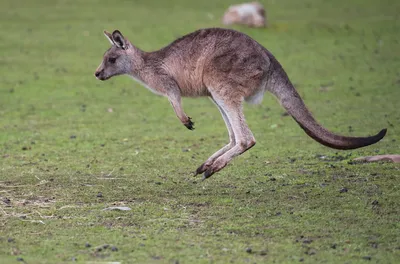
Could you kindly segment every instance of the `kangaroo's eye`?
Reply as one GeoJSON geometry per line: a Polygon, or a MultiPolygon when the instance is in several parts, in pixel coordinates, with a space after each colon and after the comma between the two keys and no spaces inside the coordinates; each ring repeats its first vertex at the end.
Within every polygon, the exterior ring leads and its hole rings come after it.
{"type": "Polygon", "coordinates": [[[109,64],[110,63],[112,63],[112,64],[116,62],[116,58],[112,58],[114,57],[108,59],[109,64]]]}

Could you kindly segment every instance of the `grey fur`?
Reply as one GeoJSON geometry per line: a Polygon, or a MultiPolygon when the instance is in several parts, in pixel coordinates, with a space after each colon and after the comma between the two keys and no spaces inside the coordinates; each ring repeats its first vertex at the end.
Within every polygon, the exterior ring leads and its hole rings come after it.
{"type": "Polygon", "coordinates": [[[134,46],[116,29],[112,34],[104,32],[106,36],[113,45],[103,56],[103,60],[95,73],[96,77],[101,80],[106,80],[117,75],[128,74],[155,93],[167,97],[171,104],[177,116],[188,129],[194,129],[193,123],[183,110],[181,100],[182,96],[188,97],[209,96],[218,107],[229,131],[230,143],[212,155],[196,170],[196,174],[204,174],[205,179],[226,166],[232,159],[254,146],[256,141],[245,120],[242,109],[242,102],[260,103],[266,90],[274,94],[280,103],[308,135],[323,145],[337,149],[354,149],[374,144],[383,138],[386,133],[386,129],[381,130],[377,135],[369,137],[347,137],[333,134],[317,123],[305,105],[280,64],[270,52],[249,36],[234,30],[217,28],[209,28],[193,32],[176,40],[167,46],[159,50],[151,52],[145,52],[134,46]]]}

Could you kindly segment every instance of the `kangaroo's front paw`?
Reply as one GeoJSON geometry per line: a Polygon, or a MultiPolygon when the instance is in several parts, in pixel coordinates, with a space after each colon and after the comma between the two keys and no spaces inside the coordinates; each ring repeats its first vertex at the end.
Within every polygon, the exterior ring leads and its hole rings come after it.
{"type": "Polygon", "coordinates": [[[194,130],[194,122],[192,122],[190,117],[188,117],[188,121],[185,123],[183,124],[190,130],[194,130]]]}

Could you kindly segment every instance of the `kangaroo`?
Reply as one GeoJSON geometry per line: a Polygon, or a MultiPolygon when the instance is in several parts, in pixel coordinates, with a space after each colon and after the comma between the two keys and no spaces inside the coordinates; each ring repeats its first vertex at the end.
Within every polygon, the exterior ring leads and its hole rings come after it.
{"type": "Polygon", "coordinates": [[[286,110],[309,136],[321,144],[331,148],[344,150],[364,147],[380,141],[385,135],[387,130],[383,128],[377,135],[366,137],[350,137],[333,134],[318,123],[313,117],[292,84],[282,66],[268,50],[247,35],[231,29],[215,28],[208,28],[195,31],[177,39],[170,44],[156,51],[146,52],[135,46],[116,29],[112,34],[104,30],[105,35],[112,45],[104,54],[102,62],[93,75],[98,79],[104,81],[114,76],[127,74],[156,94],[167,97],[180,121],[190,130],[194,130],[194,122],[184,111],[182,106],[181,97],[194,97],[207,96],[213,101],[221,113],[229,134],[229,143],[209,157],[204,163],[197,168],[195,175],[203,174],[203,180],[224,168],[233,158],[245,152],[255,145],[256,141],[245,120],[242,108],[244,101],[255,104],[261,103],[264,93],[269,90],[286,110]]]}

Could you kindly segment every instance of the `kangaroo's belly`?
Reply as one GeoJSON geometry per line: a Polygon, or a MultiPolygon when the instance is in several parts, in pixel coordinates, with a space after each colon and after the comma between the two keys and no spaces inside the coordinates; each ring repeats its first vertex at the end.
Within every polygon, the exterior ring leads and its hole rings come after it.
{"type": "Polygon", "coordinates": [[[186,58],[186,61],[184,60],[180,62],[180,67],[169,67],[170,71],[169,71],[174,79],[177,83],[180,89],[182,96],[186,97],[190,97],[209,96],[210,94],[207,89],[203,82],[204,64],[202,60],[190,60],[190,58],[186,58]]]}

